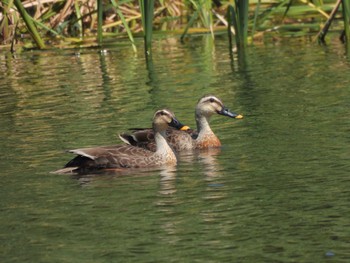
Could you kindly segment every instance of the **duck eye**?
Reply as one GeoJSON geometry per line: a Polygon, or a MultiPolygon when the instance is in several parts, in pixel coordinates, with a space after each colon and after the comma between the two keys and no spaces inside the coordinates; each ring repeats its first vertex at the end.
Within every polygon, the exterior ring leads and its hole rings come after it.
{"type": "Polygon", "coordinates": [[[212,103],[214,102],[214,99],[212,98],[211,97],[209,101],[212,103]]]}

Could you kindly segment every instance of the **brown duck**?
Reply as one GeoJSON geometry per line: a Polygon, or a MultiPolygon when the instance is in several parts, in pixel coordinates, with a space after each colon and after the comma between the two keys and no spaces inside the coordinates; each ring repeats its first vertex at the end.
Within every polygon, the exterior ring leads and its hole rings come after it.
{"type": "Polygon", "coordinates": [[[56,173],[73,173],[71,172],[84,173],[94,170],[105,169],[111,169],[138,168],[159,166],[168,165],[176,165],[177,161],[175,154],[168,144],[165,138],[165,131],[169,126],[178,129],[184,126],[175,118],[175,115],[169,110],[163,109],[157,111],[154,115],[152,124],[156,148],[155,152],[142,148],[129,145],[120,145],[104,146],[89,148],[85,148],[70,150],[68,152],[76,154],[77,156],[66,164],[64,168],[55,172],[56,173]]]}
{"type": "MultiPolygon", "coordinates": [[[[232,118],[241,119],[243,116],[233,112],[226,108],[220,99],[212,95],[205,95],[198,102],[195,109],[195,118],[197,126],[197,131],[191,130],[186,126],[179,127],[182,130],[171,129],[167,129],[166,133],[166,137],[170,146],[176,151],[180,151],[196,149],[203,149],[215,147],[220,147],[221,143],[219,139],[210,128],[209,121],[212,115],[217,114],[232,118]]],[[[156,144],[154,138],[154,132],[150,129],[136,129],[130,134],[123,133],[118,136],[128,144],[139,147],[145,148],[155,152],[156,148],[156,144]]]]}

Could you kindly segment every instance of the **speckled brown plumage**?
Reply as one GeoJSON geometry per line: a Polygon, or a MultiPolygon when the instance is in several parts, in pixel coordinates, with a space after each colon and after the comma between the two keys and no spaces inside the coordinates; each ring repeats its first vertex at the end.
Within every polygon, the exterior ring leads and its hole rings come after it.
{"type": "Polygon", "coordinates": [[[102,169],[137,168],[158,166],[167,165],[175,165],[177,161],[174,153],[165,139],[165,131],[169,125],[176,128],[183,126],[175,117],[171,111],[164,109],[156,112],[153,119],[153,137],[155,137],[156,149],[154,152],[146,149],[129,145],[118,145],[94,147],[69,150],[68,152],[76,154],[77,156],[67,163],[64,169],[56,171],[58,173],[71,171],[80,173],[84,173],[93,170],[102,169]]]}
{"type": "MultiPolygon", "coordinates": [[[[190,129],[183,131],[172,128],[168,128],[166,131],[166,138],[170,146],[177,152],[186,150],[190,150],[195,147],[194,143],[194,139],[199,135],[194,131],[190,129]]],[[[120,134],[120,138],[125,142],[131,145],[147,149],[152,151],[156,151],[156,144],[154,138],[154,134],[153,129],[148,128],[144,129],[137,129],[133,130],[132,134],[124,133],[120,134]]]]}

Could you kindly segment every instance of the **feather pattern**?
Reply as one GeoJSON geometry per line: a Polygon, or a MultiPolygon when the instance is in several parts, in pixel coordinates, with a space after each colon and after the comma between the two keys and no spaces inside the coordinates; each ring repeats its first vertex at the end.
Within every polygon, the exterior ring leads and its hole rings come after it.
{"type": "Polygon", "coordinates": [[[165,133],[169,125],[178,129],[183,125],[177,120],[172,112],[166,109],[164,109],[156,112],[153,119],[153,136],[156,147],[155,151],[151,151],[144,148],[136,147],[128,144],[122,145],[101,146],[97,147],[75,149],[67,151],[69,152],[78,155],[67,163],[64,168],[57,171],[70,171],[82,173],[98,169],[136,168],[149,167],[167,165],[175,165],[177,162],[174,152],[165,139],[165,133]]]}

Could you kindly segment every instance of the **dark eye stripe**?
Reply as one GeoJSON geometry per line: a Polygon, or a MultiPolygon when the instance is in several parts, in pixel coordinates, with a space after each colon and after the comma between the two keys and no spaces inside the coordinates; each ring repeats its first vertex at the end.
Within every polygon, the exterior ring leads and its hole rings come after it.
{"type": "Polygon", "coordinates": [[[210,102],[211,103],[215,102],[219,104],[222,104],[220,102],[213,98],[210,98],[206,100],[206,102],[210,102]]]}
{"type": "Polygon", "coordinates": [[[162,110],[160,112],[159,110],[157,114],[162,116],[167,115],[171,115],[168,111],[162,110]]]}

